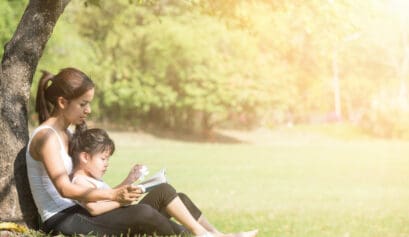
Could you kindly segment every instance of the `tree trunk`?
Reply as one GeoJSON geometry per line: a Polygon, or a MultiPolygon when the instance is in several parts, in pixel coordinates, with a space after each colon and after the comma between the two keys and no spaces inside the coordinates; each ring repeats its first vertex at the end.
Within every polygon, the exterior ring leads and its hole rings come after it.
{"type": "Polygon", "coordinates": [[[342,119],[341,102],[340,85],[339,78],[339,74],[338,55],[338,48],[335,48],[333,52],[332,66],[333,76],[333,81],[334,101],[334,111],[338,121],[341,117],[342,119]]]}
{"type": "Polygon", "coordinates": [[[31,194],[28,183],[26,170],[25,155],[26,146],[28,141],[28,125],[27,106],[30,94],[30,88],[37,65],[46,44],[51,35],[56,22],[70,0],[30,0],[22,18],[11,40],[6,44],[0,70],[0,146],[0,221],[11,221],[19,223],[24,223],[30,227],[36,227],[37,219],[37,212],[31,194]]]}

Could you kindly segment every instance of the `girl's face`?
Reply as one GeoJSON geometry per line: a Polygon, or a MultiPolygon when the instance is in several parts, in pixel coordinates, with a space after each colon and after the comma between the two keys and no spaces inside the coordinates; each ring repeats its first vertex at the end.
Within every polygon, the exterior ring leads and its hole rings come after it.
{"type": "Polygon", "coordinates": [[[100,152],[93,155],[88,154],[88,160],[86,164],[86,171],[88,175],[96,179],[101,179],[102,177],[105,173],[109,165],[110,151],[103,151],[105,152],[100,152]]]}
{"type": "Polygon", "coordinates": [[[91,112],[90,102],[91,102],[94,96],[94,89],[90,89],[81,96],[77,98],[67,101],[66,106],[63,111],[64,116],[66,120],[70,123],[75,125],[84,123],[87,117],[91,112]]]}

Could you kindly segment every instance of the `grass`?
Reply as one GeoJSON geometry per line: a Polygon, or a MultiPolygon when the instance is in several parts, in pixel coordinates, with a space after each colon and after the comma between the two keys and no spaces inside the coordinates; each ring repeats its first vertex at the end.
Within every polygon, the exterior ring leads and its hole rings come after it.
{"type": "Polygon", "coordinates": [[[259,228],[259,237],[305,237],[309,236],[318,237],[354,237],[400,237],[409,236],[409,155],[409,142],[399,141],[340,139],[313,139],[299,138],[294,140],[287,136],[284,141],[273,136],[274,141],[257,144],[204,144],[174,141],[127,133],[111,133],[117,145],[117,150],[110,162],[110,167],[105,177],[106,182],[114,185],[124,178],[132,164],[139,163],[148,165],[152,173],[165,166],[170,181],[178,190],[186,193],[193,199],[212,223],[226,233],[259,228]]]}

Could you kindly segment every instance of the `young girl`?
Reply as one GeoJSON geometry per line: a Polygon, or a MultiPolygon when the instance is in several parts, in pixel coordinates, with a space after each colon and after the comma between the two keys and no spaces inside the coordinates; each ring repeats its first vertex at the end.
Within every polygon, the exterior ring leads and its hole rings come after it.
{"type": "MultiPolygon", "coordinates": [[[[209,237],[217,236],[246,237],[256,236],[257,231],[246,232],[235,234],[223,234],[213,227],[204,217],[201,212],[186,195],[176,192],[174,188],[168,184],[162,184],[147,193],[145,197],[140,200],[138,204],[132,205],[136,208],[140,206],[148,206],[153,208],[153,211],[160,213],[166,219],[173,217],[177,219],[183,226],[169,220],[169,222],[174,229],[175,234],[187,234],[192,233],[196,236],[209,237]]],[[[109,185],[102,181],[102,177],[108,168],[109,159],[115,149],[114,143],[103,129],[91,129],[75,134],[70,143],[70,154],[74,160],[74,170],[72,176],[72,183],[89,188],[110,189],[109,185]]],[[[91,215],[103,215],[121,206],[121,203],[113,201],[98,201],[96,202],[81,202],[81,205],[87,209],[91,215]]],[[[141,174],[139,170],[142,166],[134,166],[125,180],[121,185],[131,184],[137,180],[141,174]]],[[[141,223],[146,215],[139,213],[135,210],[135,214],[128,218],[141,219],[141,223]]],[[[130,228],[130,235],[138,233],[138,228],[130,228]]],[[[160,235],[165,233],[156,233],[160,235]]]]}

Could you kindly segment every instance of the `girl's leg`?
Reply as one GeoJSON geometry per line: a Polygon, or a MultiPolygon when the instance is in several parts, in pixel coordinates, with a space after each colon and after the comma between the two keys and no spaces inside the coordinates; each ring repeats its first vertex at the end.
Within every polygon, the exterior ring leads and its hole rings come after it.
{"type": "Polygon", "coordinates": [[[185,205],[178,196],[176,198],[167,205],[166,209],[169,214],[174,217],[185,226],[186,226],[196,235],[206,237],[255,237],[258,231],[253,231],[236,233],[232,234],[225,234],[220,232],[208,222],[208,221],[202,214],[197,221],[189,212],[185,205]],[[193,229],[197,227],[199,229],[193,229]]]}
{"type": "Polygon", "coordinates": [[[254,237],[258,234],[258,230],[229,234],[225,234],[216,229],[207,219],[198,208],[191,200],[188,196],[183,193],[178,193],[178,195],[184,204],[190,212],[192,215],[199,223],[201,225],[209,232],[218,237],[254,237]]]}
{"type": "Polygon", "coordinates": [[[190,213],[179,197],[175,197],[166,207],[167,212],[181,223],[190,230],[193,234],[197,235],[201,235],[206,233],[206,229],[201,225],[197,222],[197,221],[190,213]]]}
{"type": "Polygon", "coordinates": [[[205,217],[200,210],[191,200],[186,194],[182,193],[178,193],[178,195],[181,200],[186,207],[197,222],[209,232],[210,232],[216,236],[223,236],[223,233],[222,233],[213,226],[205,217]]]}
{"type": "Polygon", "coordinates": [[[147,204],[151,206],[169,218],[171,217],[167,211],[166,207],[172,200],[178,196],[189,211],[192,216],[197,220],[198,220],[202,213],[198,207],[192,202],[188,196],[183,193],[176,193],[176,191],[171,185],[167,184],[162,184],[157,187],[149,192],[139,203],[147,204]]]}
{"type": "MultiPolygon", "coordinates": [[[[167,184],[162,184],[157,187],[149,192],[139,203],[147,204],[168,216],[172,216],[187,228],[195,235],[200,235],[206,232],[205,228],[199,224],[191,212],[187,209],[185,205],[179,197],[175,189],[171,185],[167,184]]],[[[195,215],[199,214],[200,216],[200,211],[195,211],[195,215]]]]}
{"type": "Polygon", "coordinates": [[[192,215],[199,223],[201,225],[208,231],[216,235],[222,235],[222,233],[213,226],[205,217],[200,210],[191,200],[186,194],[182,193],[178,193],[178,195],[182,201],[188,209],[192,215]]]}
{"type": "Polygon", "coordinates": [[[203,215],[201,215],[198,220],[199,224],[200,224],[208,231],[214,234],[218,235],[222,235],[222,233],[213,226],[203,215]]]}
{"type": "Polygon", "coordinates": [[[141,203],[148,204],[168,217],[173,216],[193,233],[196,235],[200,235],[206,233],[207,231],[212,233],[215,237],[254,237],[257,233],[256,231],[236,233],[237,234],[224,234],[219,231],[213,226],[210,223],[202,214],[195,204],[183,193],[176,193],[176,190],[170,184],[162,184],[150,191],[140,202],[141,203]]]}

